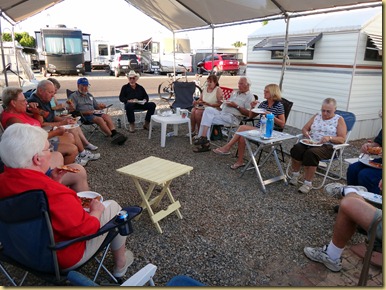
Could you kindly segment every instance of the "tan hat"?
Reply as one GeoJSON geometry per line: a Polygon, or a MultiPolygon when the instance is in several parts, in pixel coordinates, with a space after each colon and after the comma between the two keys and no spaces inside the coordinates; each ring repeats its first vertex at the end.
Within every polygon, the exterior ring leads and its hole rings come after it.
{"type": "Polygon", "coordinates": [[[130,77],[136,77],[136,80],[140,79],[139,78],[139,74],[137,74],[134,70],[130,70],[132,71],[128,71],[130,72],[125,75],[129,78],[130,77]]]}

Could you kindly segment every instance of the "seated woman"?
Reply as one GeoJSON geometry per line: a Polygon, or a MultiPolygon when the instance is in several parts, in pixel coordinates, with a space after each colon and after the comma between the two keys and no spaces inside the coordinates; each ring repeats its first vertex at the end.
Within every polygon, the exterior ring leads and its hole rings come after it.
{"type": "MultiPolygon", "coordinates": [[[[15,123],[24,123],[41,127],[42,120],[41,116],[34,116],[26,112],[27,106],[27,102],[20,88],[10,87],[3,89],[2,98],[5,109],[2,114],[1,122],[4,128],[6,128],[15,123]]],[[[65,164],[74,163],[78,153],[78,149],[75,145],[74,136],[70,133],[66,133],[66,130],[62,127],[60,127],[55,130],[50,131],[48,136],[51,138],[55,137],[59,138],[59,143],[56,143],[57,149],[63,155],[65,164]]],[[[29,106],[34,106],[34,103],[29,106]]],[[[38,113],[41,110],[37,110],[38,113]]]]}
{"type": "Polygon", "coordinates": [[[336,100],[332,98],[326,98],[322,104],[321,112],[316,114],[306,123],[302,129],[303,135],[318,143],[324,145],[316,147],[298,143],[294,145],[290,152],[291,156],[292,176],[290,182],[291,185],[297,185],[300,174],[300,169],[303,164],[304,167],[304,184],[297,190],[301,193],[308,193],[312,188],[312,180],[314,176],[320,160],[331,158],[334,144],[343,144],[346,139],[347,129],[346,124],[343,118],[335,113],[337,107],[336,100]]]}
{"type": "Polygon", "coordinates": [[[204,109],[207,107],[212,107],[217,108],[221,107],[223,94],[221,89],[219,85],[218,79],[216,75],[209,75],[207,79],[207,85],[203,90],[199,99],[199,100],[193,102],[194,107],[191,112],[190,121],[191,119],[192,136],[197,135],[199,130],[204,109]]]}
{"type": "MultiPolygon", "coordinates": [[[[121,209],[118,203],[112,200],[106,206],[96,199],[91,200],[89,213],[83,209],[81,201],[75,191],[58,182],[56,178],[52,179],[45,174],[49,168],[51,156],[50,144],[47,139],[48,133],[41,128],[27,124],[12,124],[3,134],[0,143],[0,157],[5,165],[5,171],[0,176],[0,198],[4,198],[17,195],[28,190],[40,189],[45,191],[49,206],[55,242],[65,241],[85,235],[96,233],[100,228],[114,217],[121,209]]],[[[58,262],[61,269],[65,271],[70,270],[83,264],[94,255],[104,240],[105,234],[88,241],[82,241],[57,251],[58,262]]],[[[111,248],[114,259],[113,276],[122,278],[133,261],[133,253],[125,248],[126,236],[117,235],[112,241],[111,248]]]]}
{"type": "MultiPolygon", "coordinates": [[[[266,109],[266,112],[262,114],[267,114],[272,113],[274,116],[274,123],[278,126],[283,128],[285,124],[284,105],[280,102],[281,98],[281,92],[279,86],[275,84],[270,84],[265,87],[264,91],[264,95],[265,101],[259,104],[258,108],[266,109]]],[[[213,152],[222,155],[226,155],[230,154],[230,149],[234,144],[238,143],[238,158],[235,164],[231,165],[231,169],[236,169],[245,166],[244,162],[245,144],[245,140],[242,136],[235,134],[229,143],[223,146],[213,150],[213,152]]],[[[255,129],[260,128],[260,121],[257,122],[256,127],[248,125],[243,125],[238,128],[238,132],[246,131],[255,129]]],[[[251,111],[249,113],[249,118],[254,118],[257,114],[251,111]]],[[[258,104],[258,100],[251,103],[251,107],[254,108],[258,104]]]]}

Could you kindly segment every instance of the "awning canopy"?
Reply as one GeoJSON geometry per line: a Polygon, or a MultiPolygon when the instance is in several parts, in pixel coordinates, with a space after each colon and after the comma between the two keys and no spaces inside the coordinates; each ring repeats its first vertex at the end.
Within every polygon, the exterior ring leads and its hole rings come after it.
{"type": "Polygon", "coordinates": [[[368,33],[367,34],[370,38],[370,39],[375,46],[376,46],[378,50],[382,52],[382,36],[368,33]]]}
{"type": "MultiPolygon", "coordinates": [[[[288,50],[306,50],[311,48],[317,41],[321,39],[322,33],[319,34],[307,35],[288,36],[288,50]]],[[[272,51],[273,50],[284,50],[285,46],[285,41],[286,41],[285,37],[267,37],[258,43],[253,47],[253,51],[266,50],[272,51]]]]}
{"type": "Polygon", "coordinates": [[[16,23],[24,20],[54,5],[63,1],[64,0],[4,0],[0,0],[0,9],[3,14],[5,13],[7,17],[11,20],[16,23]]]}

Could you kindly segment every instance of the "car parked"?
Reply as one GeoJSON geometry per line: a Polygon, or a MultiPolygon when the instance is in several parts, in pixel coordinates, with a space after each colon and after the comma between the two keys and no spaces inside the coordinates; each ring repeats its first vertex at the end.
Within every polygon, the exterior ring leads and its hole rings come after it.
{"type": "Polygon", "coordinates": [[[110,76],[115,75],[115,77],[119,77],[121,74],[125,74],[129,72],[130,70],[134,70],[137,73],[142,73],[142,68],[141,63],[136,54],[134,53],[119,53],[121,54],[116,54],[113,60],[109,64],[109,72],[110,76]]]}
{"type": "Polygon", "coordinates": [[[214,54],[213,57],[213,70],[212,67],[212,55],[207,56],[201,61],[197,64],[197,69],[198,73],[202,73],[211,71],[216,72],[220,71],[224,72],[228,72],[232,75],[237,75],[239,71],[239,62],[234,54],[214,54]]]}

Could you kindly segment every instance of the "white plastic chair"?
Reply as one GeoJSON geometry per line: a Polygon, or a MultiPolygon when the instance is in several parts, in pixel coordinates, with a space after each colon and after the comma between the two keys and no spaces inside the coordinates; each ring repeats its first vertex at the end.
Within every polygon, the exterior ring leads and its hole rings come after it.
{"type": "MultiPolygon", "coordinates": [[[[122,111],[122,124],[123,126],[127,131],[128,127],[128,123],[126,114],[125,105],[123,102],[120,102],[120,108],[122,111]]],[[[136,118],[136,124],[140,124],[144,123],[144,119],[147,111],[145,110],[134,110],[135,114],[139,114],[139,118],[136,118]]]]}

